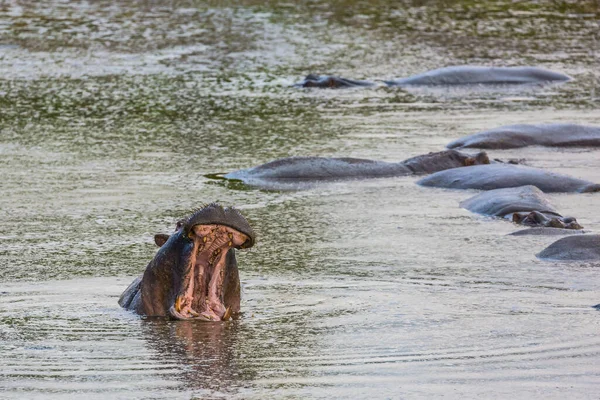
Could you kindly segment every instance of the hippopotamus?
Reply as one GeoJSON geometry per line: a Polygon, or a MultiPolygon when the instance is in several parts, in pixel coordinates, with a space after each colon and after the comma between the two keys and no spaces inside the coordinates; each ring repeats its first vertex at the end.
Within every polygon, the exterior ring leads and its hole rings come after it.
{"type": "Polygon", "coordinates": [[[600,260],[600,235],[578,235],[565,237],[558,240],[536,255],[539,259],[544,259],[562,261],[596,261],[600,260]]]}
{"type": "Polygon", "coordinates": [[[572,217],[563,217],[552,205],[541,190],[534,186],[529,185],[520,187],[496,189],[484,192],[461,202],[460,206],[472,212],[481,214],[509,219],[518,224],[543,227],[570,229],[582,229],[583,227],[577,223],[576,219],[572,217]]]}
{"type": "Polygon", "coordinates": [[[535,145],[552,147],[585,146],[600,146],[600,126],[590,126],[567,123],[559,123],[555,124],[519,124],[503,126],[469,135],[453,141],[447,145],[447,148],[470,148],[493,149],[503,149],[518,148],[535,145]]]}
{"type": "Polygon", "coordinates": [[[178,222],[175,233],[168,235],[156,235],[155,242],[161,247],[148,265],[143,275],[134,280],[118,299],[120,305],[141,315],[156,317],[168,317],[179,320],[221,321],[227,320],[240,311],[240,281],[234,249],[242,249],[252,247],[255,242],[255,233],[245,218],[235,208],[224,208],[216,203],[212,203],[201,208],[186,218],[178,222]]]}
{"type": "Polygon", "coordinates": [[[242,181],[248,185],[271,190],[299,189],[309,187],[317,182],[347,179],[357,179],[402,176],[417,174],[426,174],[450,168],[490,163],[489,158],[484,151],[472,156],[451,149],[410,158],[401,162],[394,163],[354,158],[296,157],[292,157],[275,160],[252,168],[235,171],[224,175],[225,179],[242,181]]]}
{"type": "Polygon", "coordinates": [[[293,85],[294,87],[317,88],[342,88],[365,87],[375,86],[374,82],[359,80],[353,80],[335,76],[308,74],[304,80],[293,85]]]}
{"type": "Polygon", "coordinates": [[[510,233],[507,235],[514,236],[560,236],[578,234],[582,234],[589,233],[589,231],[583,230],[567,229],[563,228],[543,227],[534,227],[525,229],[510,233]]]}
{"type": "Polygon", "coordinates": [[[532,185],[547,193],[552,192],[575,192],[584,193],[600,191],[600,185],[592,182],[536,168],[509,164],[495,163],[488,165],[478,165],[467,168],[452,169],[438,172],[419,180],[417,184],[424,186],[460,189],[474,189],[487,190],[532,185]]]}
{"type": "Polygon", "coordinates": [[[475,66],[451,66],[437,69],[413,76],[389,81],[383,81],[389,86],[436,86],[463,85],[484,84],[488,85],[529,84],[552,82],[563,82],[572,79],[564,74],[535,67],[497,67],[475,66]]]}

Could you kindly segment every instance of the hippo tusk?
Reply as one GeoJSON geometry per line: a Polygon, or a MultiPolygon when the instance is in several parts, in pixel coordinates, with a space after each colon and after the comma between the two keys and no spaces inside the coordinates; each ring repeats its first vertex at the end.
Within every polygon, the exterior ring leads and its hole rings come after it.
{"type": "Polygon", "coordinates": [[[232,314],[231,310],[231,306],[228,306],[222,318],[223,321],[226,321],[230,319],[232,314]]]}

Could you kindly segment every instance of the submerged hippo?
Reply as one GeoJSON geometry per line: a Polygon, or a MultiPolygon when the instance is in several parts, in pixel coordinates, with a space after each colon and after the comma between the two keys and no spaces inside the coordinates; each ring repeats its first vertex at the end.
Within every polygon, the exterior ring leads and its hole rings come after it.
{"type": "Polygon", "coordinates": [[[533,227],[531,228],[525,229],[510,233],[509,236],[560,236],[578,234],[584,234],[590,231],[559,228],[545,227],[533,227]]]}
{"type": "Polygon", "coordinates": [[[224,175],[224,178],[232,180],[240,180],[249,185],[261,188],[274,190],[297,189],[313,185],[318,182],[335,180],[403,176],[417,174],[426,174],[446,169],[479,164],[486,164],[490,162],[486,152],[481,152],[473,156],[452,150],[445,151],[414,157],[401,162],[393,163],[365,159],[349,158],[300,157],[294,157],[279,159],[252,168],[235,171],[224,175]]]}
{"type": "Polygon", "coordinates": [[[240,310],[240,284],[234,248],[251,248],[255,241],[255,235],[247,220],[234,208],[224,208],[214,203],[204,207],[178,223],[175,233],[169,236],[157,235],[154,240],[161,247],[144,272],[124,291],[119,300],[121,306],[142,315],[168,317],[181,320],[190,319],[209,321],[227,320],[240,310]]]}
{"type": "Polygon", "coordinates": [[[495,164],[474,166],[469,168],[454,169],[438,172],[419,180],[417,184],[425,186],[460,189],[474,189],[487,190],[532,185],[537,187],[544,192],[578,192],[583,193],[600,191],[600,185],[592,182],[536,168],[507,164],[495,164]]]}
{"type": "Polygon", "coordinates": [[[559,147],[576,146],[600,146],[600,127],[574,124],[561,123],[559,124],[520,124],[504,126],[484,131],[455,140],[447,145],[448,148],[470,148],[493,149],[507,149],[524,147],[534,145],[559,147]]]}
{"type": "Polygon", "coordinates": [[[600,235],[577,235],[573,236],[569,236],[558,240],[536,255],[538,258],[543,259],[562,261],[595,261],[600,260],[600,235]]]}
{"type": "Polygon", "coordinates": [[[481,84],[496,85],[519,84],[532,84],[537,83],[569,81],[570,77],[561,73],[534,67],[497,67],[475,66],[451,66],[430,71],[409,77],[384,82],[390,86],[405,86],[418,85],[422,86],[445,85],[460,85],[481,84]]]}
{"type": "Polygon", "coordinates": [[[583,227],[577,223],[576,219],[571,217],[563,217],[552,205],[541,190],[534,186],[529,185],[520,187],[497,189],[483,192],[460,203],[461,207],[475,213],[509,219],[518,224],[533,226],[553,228],[572,229],[582,229],[583,227]]]}
{"type": "Polygon", "coordinates": [[[294,87],[317,88],[341,88],[364,87],[376,86],[374,82],[359,80],[353,80],[340,77],[323,75],[310,74],[305,77],[304,80],[293,85],[294,87]]]}

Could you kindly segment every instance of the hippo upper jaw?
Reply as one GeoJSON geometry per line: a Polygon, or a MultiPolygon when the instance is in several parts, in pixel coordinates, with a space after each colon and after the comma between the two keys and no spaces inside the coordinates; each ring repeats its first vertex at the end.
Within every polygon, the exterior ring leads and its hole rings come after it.
{"type": "Polygon", "coordinates": [[[171,318],[179,320],[226,321],[232,316],[232,309],[226,306],[223,297],[223,287],[227,253],[233,248],[241,248],[250,241],[248,235],[228,226],[217,224],[199,224],[180,233],[190,241],[191,249],[187,263],[184,264],[181,278],[174,282],[177,288],[167,313],[171,318]]]}

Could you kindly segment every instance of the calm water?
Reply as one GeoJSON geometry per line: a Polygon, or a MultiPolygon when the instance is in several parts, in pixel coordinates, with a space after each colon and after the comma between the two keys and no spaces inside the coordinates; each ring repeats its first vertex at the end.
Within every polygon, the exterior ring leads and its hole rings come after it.
{"type": "MultiPolygon", "coordinates": [[[[336,183],[300,192],[264,192],[209,179],[205,175],[253,166],[279,157],[295,155],[350,156],[395,161],[442,148],[456,137],[508,123],[565,122],[600,124],[600,12],[593,2],[469,2],[465,1],[359,2],[338,0],[324,5],[313,2],[125,2],[3,2],[0,10],[0,398],[185,398],[598,398],[600,390],[600,313],[591,306],[600,303],[598,264],[542,262],[533,256],[557,238],[504,236],[518,228],[510,223],[472,215],[457,204],[474,193],[418,187],[413,177],[336,183]],[[215,324],[144,320],[117,307],[118,296],[154,255],[153,233],[171,231],[176,220],[198,205],[212,200],[241,208],[259,234],[256,247],[238,254],[243,285],[243,316],[239,321],[215,324]],[[428,91],[383,88],[337,91],[299,90],[287,87],[310,72],[339,74],[351,78],[390,79],[448,65],[535,65],[568,73],[576,80],[560,86],[428,91]]],[[[600,182],[600,150],[530,148],[490,152],[493,157],[526,159],[526,163],[600,182]]],[[[557,194],[550,198],[565,215],[574,215],[587,230],[599,232],[598,194],[557,194]]]]}

